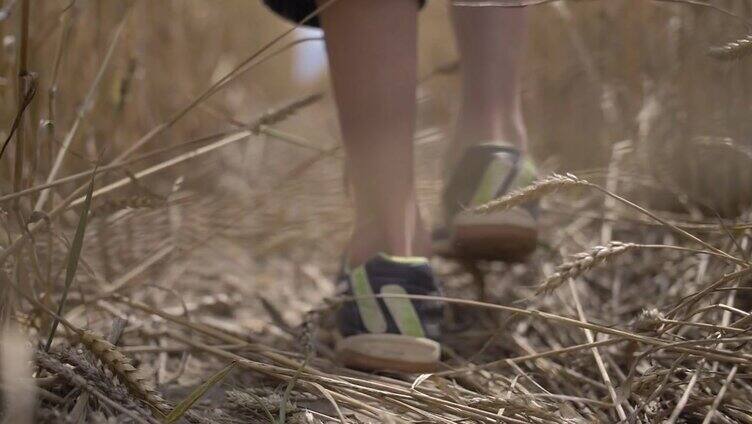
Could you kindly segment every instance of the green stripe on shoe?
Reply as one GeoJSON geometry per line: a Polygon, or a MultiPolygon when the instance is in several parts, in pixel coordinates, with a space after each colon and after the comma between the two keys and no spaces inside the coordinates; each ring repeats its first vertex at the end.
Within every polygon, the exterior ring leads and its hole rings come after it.
{"type": "Polygon", "coordinates": [[[351,280],[353,292],[355,297],[361,319],[366,329],[371,333],[385,333],[387,330],[387,322],[380,308],[371,286],[364,266],[359,266],[351,272],[351,280]]]}
{"type": "Polygon", "coordinates": [[[509,190],[513,190],[525,187],[531,184],[535,181],[537,174],[537,170],[535,166],[531,160],[524,159],[521,165],[520,171],[518,173],[509,190]]]}
{"type": "MultiPolygon", "coordinates": [[[[490,163],[485,170],[478,186],[471,201],[470,206],[478,206],[486,203],[496,198],[498,192],[505,180],[508,174],[512,169],[512,165],[508,161],[501,159],[496,159],[490,163]]],[[[523,159],[518,172],[508,189],[510,191],[525,187],[533,183],[536,178],[537,172],[535,165],[529,159],[523,159]]]]}
{"type": "Polygon", "coordinates": [[[507,160],[495,159],[487,166],[479,183],[469,206],[478,206],[486,203],[494,199],[496,195],[511,169],[511,165],[507,160]]]}
{"type": "Polygon", "coordinates": [[[420,265],[428,263],[428,259],[424,257],[402,256],[392,256],[385,253],[378,254],[383,258],[396,263],[412,265],[420,265]]]}
{"type": "Polygon", "coordinates": [[[388,297],[388,295],[406,295],[408,294],[403,287],[395,284],[386,285],[381,288],[381,294],[386,295],[383,299],[401,334],[416,337],[425,337],[423,328],[417,313],[410,299],[404,298],[388,297]]]}

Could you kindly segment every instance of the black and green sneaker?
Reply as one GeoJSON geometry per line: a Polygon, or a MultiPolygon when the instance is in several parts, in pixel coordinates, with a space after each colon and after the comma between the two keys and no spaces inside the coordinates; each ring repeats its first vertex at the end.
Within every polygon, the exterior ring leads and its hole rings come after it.
{"type": "Polygon", "coordinates": [[[534,182],[536,175],[535,165],[515,148],[500,144],[489,143],[476,145],[468,148],[456,166],[445,188],[443,196],[444,218],[445,225],[434,232],[433,243],[434,253],[441,256],[468,259],[478,259],[520,261],[535,250],[538,235],[537,224],[538,206],[536,202],[486,214],[474,213],[468,210],[534,182]]]}
{"type": "Polygon", "coordinates": [[[439,285],[427,259],[418,257],[397,257],[380,254],[355,269],[344,271],[339,279],[340,291],[348,299],[338,311],[337,320],[341,338],[337,345],[337,354],[345,366],[363,370],[407,372],[411,373],[430,372],[438,367],[441,349],[438,341],[443,310],[441,301],[412,299],[404,297],[389,297],[389,295],[440,295],[439,285]]]}

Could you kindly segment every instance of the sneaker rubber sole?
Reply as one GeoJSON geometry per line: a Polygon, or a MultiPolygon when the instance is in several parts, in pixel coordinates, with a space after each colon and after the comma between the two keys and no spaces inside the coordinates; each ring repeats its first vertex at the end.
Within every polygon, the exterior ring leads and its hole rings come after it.
{"type": "Polygon", "coordinates": [[[483,214],[474,214],[467,212],[461,212],[453,220],[449,237],[444,239],[434,240],[434,253],[449,258],[481,260],[502,260],[512,262],[520,262],[525,260],[536,248],[538,237],[537,222],[527,210],[520,208],[514,208],[508,210],[483,214]]]}
{"type": "Polygon", "coordinates": [[[435,371],[439,368],[441,349],[439,343],[431,339],[395,334],[360,334],[347,337],[339,341],[336,348],[338,358],[346,367],[371,371],[389,371],[411,373],[422,373],[435,371]]]}

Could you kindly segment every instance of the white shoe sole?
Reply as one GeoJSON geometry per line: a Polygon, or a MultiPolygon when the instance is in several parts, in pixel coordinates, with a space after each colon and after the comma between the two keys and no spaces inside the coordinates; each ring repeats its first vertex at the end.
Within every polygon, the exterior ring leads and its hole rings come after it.
{"type": "Polygon", "coordinates": [[[394,334],[361,334],[347,337],[339,341],[336,348],[339,359],[346,367],[374,371],[393,371],[411,373],[419,373],[435,371],[439,365],[441,349],[439,342],[425,338],[394,334]]]}

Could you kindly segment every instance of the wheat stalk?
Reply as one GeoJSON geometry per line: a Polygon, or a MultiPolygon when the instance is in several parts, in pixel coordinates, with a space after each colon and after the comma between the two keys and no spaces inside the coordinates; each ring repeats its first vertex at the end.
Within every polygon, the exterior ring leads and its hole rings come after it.
{"type": "MultiPolygon", "coordinates": [[[[190,159],[204,154],[228,144],[247,138],[254,131],[247,130],[229,134],[218,141],[170,159],[150,167],[140,172],[122,179],[99,189],[92,195],[95,197],[131,183],[137,179],[190,159]]],[[[36,232],[48,227],[50,220],[65,212],[68,208],[82,203],[84,199],[83,194],[88,185],[82,185],[77,188],[60,203],[51,210],[47,215],[49,219],[30,226],[28,230],[13,241],[9,247],[0,252],[0,265],[11,255],[15,254],[36,232]]],[[[292,102],[278,109],[266,113],[250,125],[252,129],[263,123],[277,123],[299,110],[320,100],[322,96],[320,93],[307,96],[301,99],[292,102]]],[[[123,164],[128,155],[139,146],[133,146],[131,150],[126,151],[112,162],[109,166],[116,168],[123,164]]],[[[161,132],[164,128],[156,127],[135,144],[147,141],[161,132]]],[[[98,172],[94,170],[81,175],[94,175],[98,172]]],[[[328,7],[329,3],[336,0],[330,0],[330,2],[320,8],[328,7]]],[[[47,187],[51,187],[49,181],[47,187]]],[[[21,190],[13,190],[18,193],[21,190]]]]}
{"type": "Polygon", "coordinates": [[[488,213],[500,210],[504,210],[527,203],[564,187],[582,186],[594,189],[649,217],[680,235],[701,245],[714,254],[727,260],[743,266],[749,266],[746,260],[735,257],[721,250],[681,228],[669,222],[643,207],[596,184],[580,178],[570,173],[564,175],[555,174],[535,182],[528,186],[510,193],[500,198],[490,201],[471,210],[476,213],[488,213]]]}
{"type": "Polygon", "coordinates": [[[286,119],[299,110],[315,103],[323,98],[323,93],[316,93],[297,99],[279,108],[270,110],[266,112],[249,125],[249,128],[253,133],[258,134],[263,126],[270,126],[286,119]]]}
{"type": "Polygon", "coordinates": [[[611,241],[605,246],[597,246],[593,247],[588,251],[579,253],[572,255],[571,260],[560,265],[556,268],[556,272],[545,279],[539,286],[536,291],[537,294],[544,293],[548,293],[555,290],[566,281],[571,278],[576,278],[596,266],[604,263],[618,255],[637,248],[652,249],[665,249],[704,254],[723,258],[725,257],[712,251],[702,250],[670,245],[660,245],[629,243],[617,241],[611,241]]]}
{"type": "Polygon", "coordinates": [[[570,261],[562,263],[556,268],[556,272],[545,279],[536,290],[537,294],[544,293],[548,293],[555,290],[565,282],[571,278],[576,278],[592,268],[614,258],[619,255],[640,246],[633,243],[625,243],[616,241],[612,241],[605,246],[595,246],[588,251],[575,254],[570,261]]]}
{"type": "MultiPolygon", "coordinates": [[[[46,180],[46,184],[54,181],[60,170],[63,164],[66,154],[70,152],[70,147],[85,117],[94,96],[95,96],[118,43],[127,21],[130,14],[130,6],[122,16],[109,45],[108,49],[96,75],[79,107],[72,125],[63,139],[61,148],[55,158],[46,180]]],[[[50,190],[43,190],[40,194],[35,205],[34,210],[42,210],[50,194],[50,190]]],[[[15,193],[20,190],[14,190],[15,193]]]]}
{"type": "MultiPolygon", "coordinates": [[[[271,423],[275,421],[272,412],[277,412],[282,398],[277,394],[272,392],[271,397],[261,397],[254,393],[238,390],[228,390],[225,394],[229,404],[232,408],[241,411],[247,410],[252,411],[263,411],[271,423]]],[[[291,404],[287,406],[290,412],[297,412],[297,405],[291,404]]]]}

